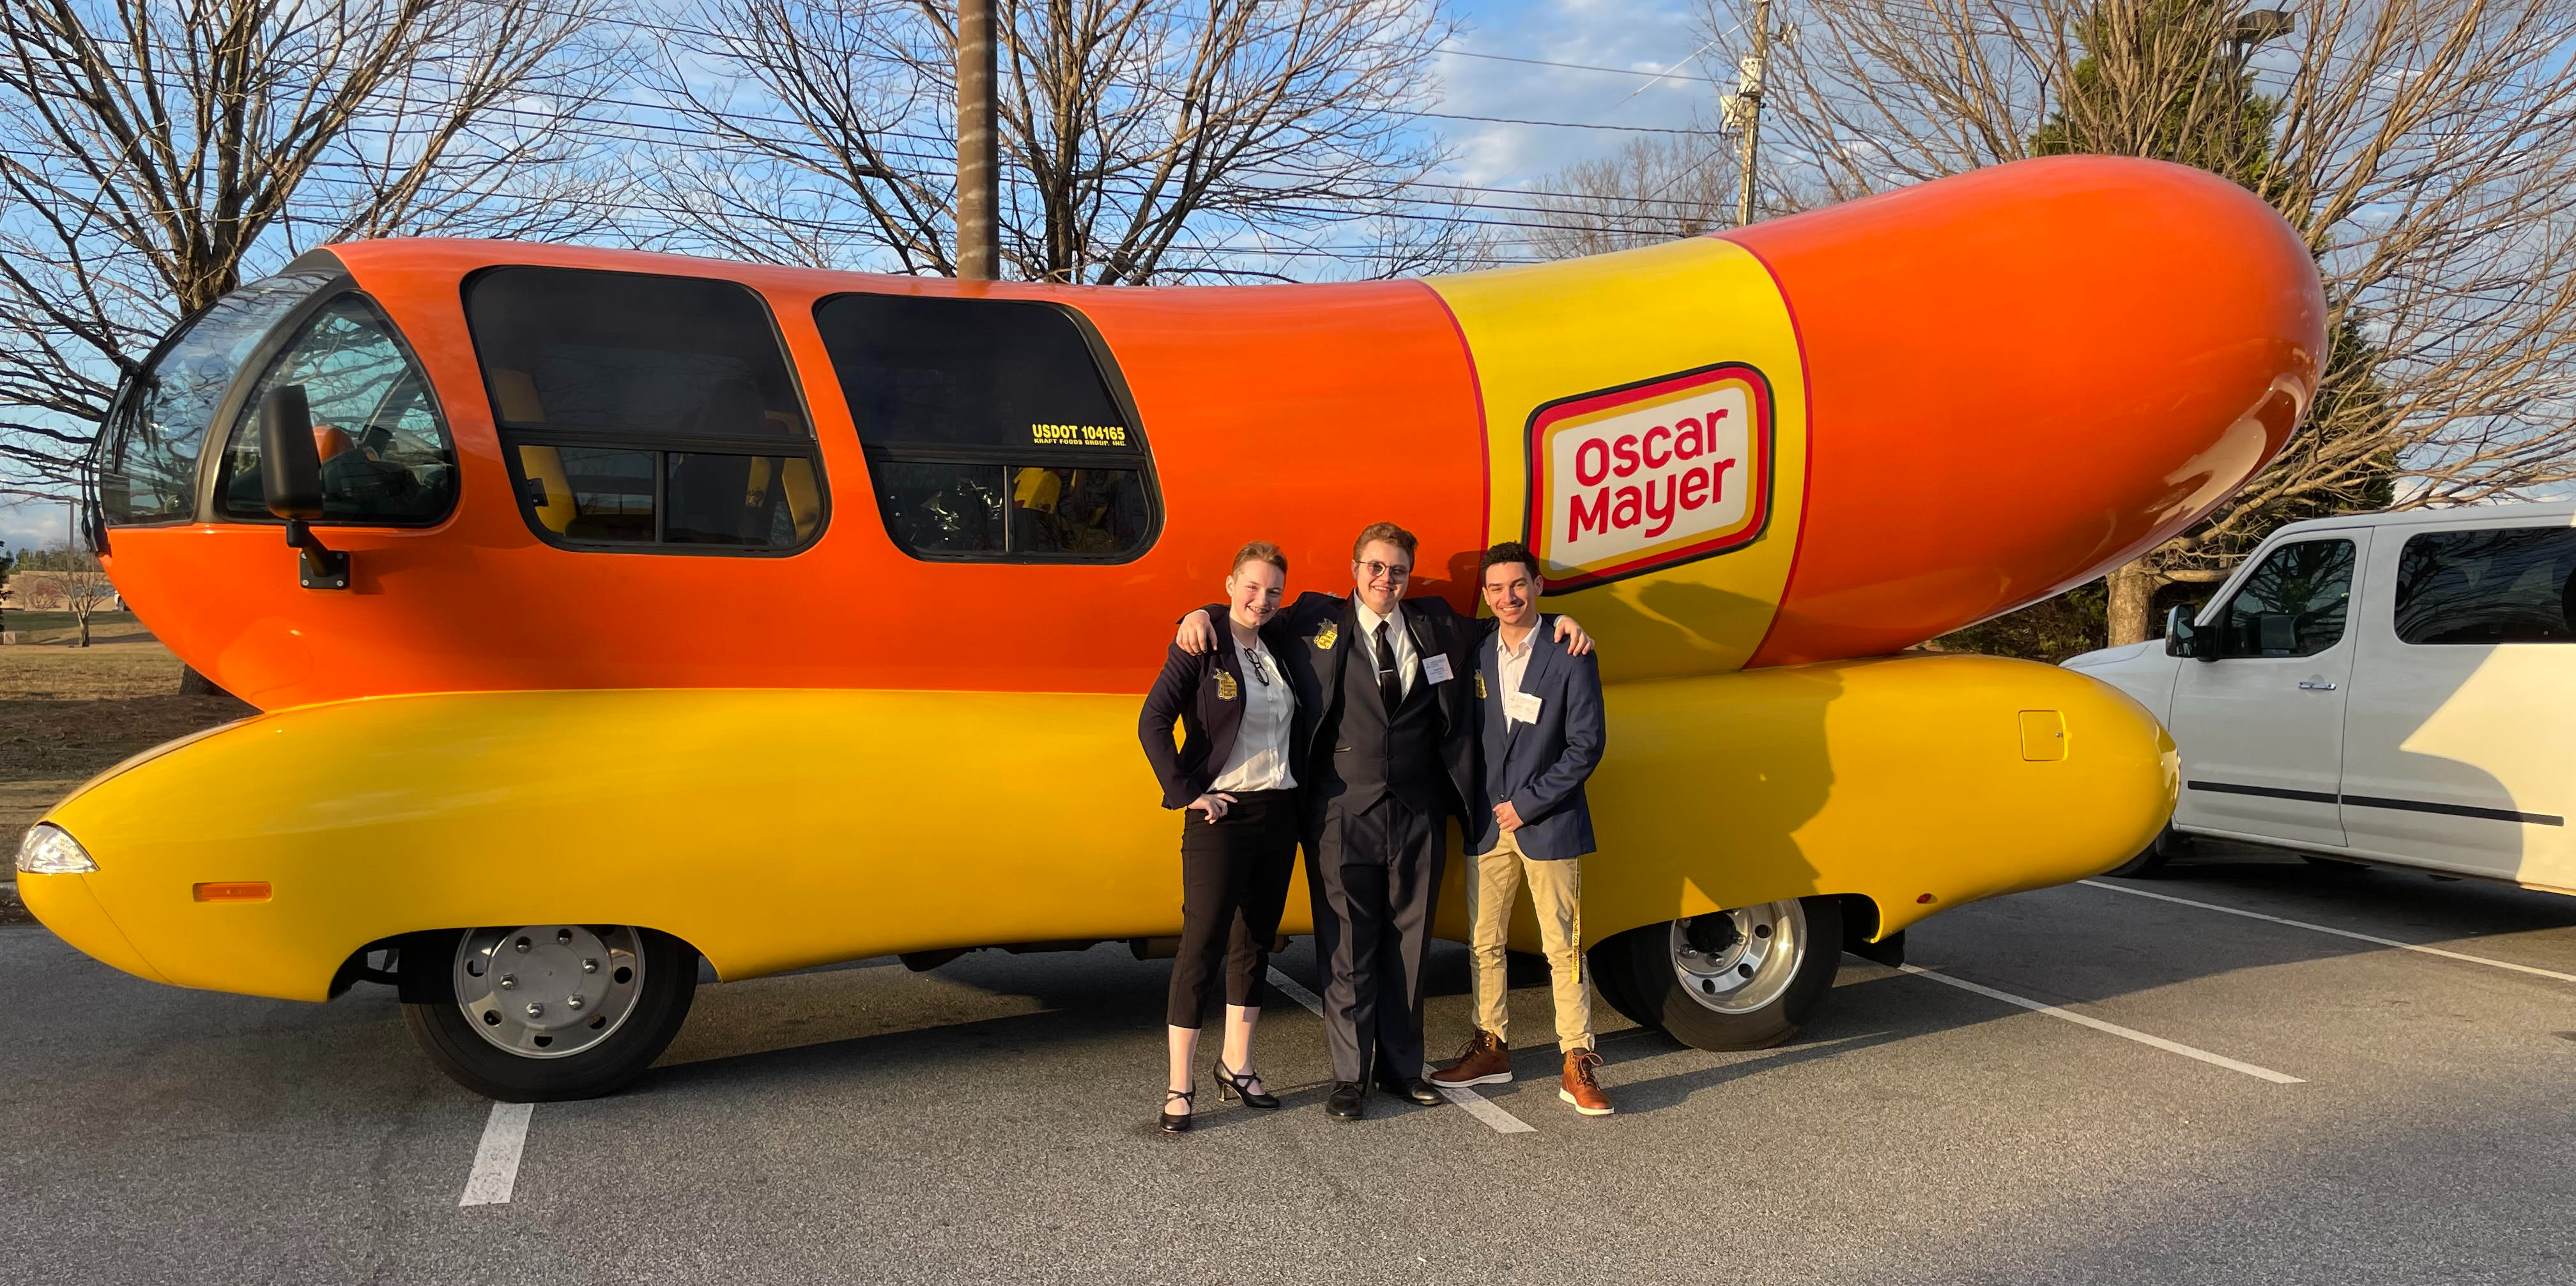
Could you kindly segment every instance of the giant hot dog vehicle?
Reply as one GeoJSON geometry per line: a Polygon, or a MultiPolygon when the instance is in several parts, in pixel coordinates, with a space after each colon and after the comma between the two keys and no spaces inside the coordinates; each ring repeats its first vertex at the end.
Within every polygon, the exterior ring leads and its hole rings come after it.
{"type": "Polygon", "coordinates": [[[263,713],[135,756],[61,801],[21,848],[22,898],[60,936],[116,968],[173,985],[321,1001],[364,979],[396,984],[424,1049],[467,1086],[515,1100],[600,1094],[641,1073],[685,1018],[701,957],[725,980],[896,952],[925,967],[963,948],[1151,944],[1179,926],[1176,830],[1134,741],[1138,706],[1182,612],[1213,597],[1244,539],[1281,543],[1298,588],[1342,589],[1357,529],[1390,518],[1421,535],[1417,590],[1472,612],[1477,550],[1524,538],[1548,565],[1551,600],[1598,639],[1610,724],[1584,908],[1602,991],[1629,1015],[1711,1048],[1777,1041],[1823,996],[1839,958],[1959,903],[2092,875],[2134,854],[2171,812],[2176,760],[2156,721],[2107,685],[2041,665],[1907,648],[2094,577],[2203,515],[2278,450],[2312,395],[2323,347],[2320,283],[2304,246],[2263,203],[2216,177],[2150,162],[2074,157],[2021,163],[1707,237],[1593,258],[1426,280],[1245,287],[1105,288],[876,276],[519,243],[383,240],[320,249],[182,324],[122,391],[96,452],[95,533],[125,599],[180,656],[263,713]]]}

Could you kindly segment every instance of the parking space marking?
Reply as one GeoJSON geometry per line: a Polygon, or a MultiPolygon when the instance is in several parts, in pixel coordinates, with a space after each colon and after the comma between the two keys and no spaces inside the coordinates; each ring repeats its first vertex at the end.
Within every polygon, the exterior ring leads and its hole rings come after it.
{"type": "MultiPolygon", "coordinates": [[[[1535,1128],[1469,1088],[1435,1087],[1442,1096],[1497,1132],[1506,1134],[1535,1133],[1535,1128]]],[[[1274,987],[1320,1017],[1323,1013],[1320,998],[1274,966],[1269,971],[1269,980],[1274,987]]]]}
{"type": "Polygon", "coordinates": [[[534,1104],[495,1102],[492,1106],[459,1207],[507,1203],[511,1201],[534,1104]]]}
{"type": "Polygon", "coordinates": [[[1896,966],[1905,973],[1921,977],[2173,1053],[2277,1084],[2302,1084],[2303,1079],[2219,1055],[2038,1001],[1984,986],[1910,964],[1896,966]]]}
{"type": "Polygon", "coordinates": [[[2576,982],[2576,975],[2417,944],[2231,907],[2130,888],[2089,879],[2078,882],[2091,887],[2259,920],[2372,943],[2389,947],[2569,982],[2576,982]]]}

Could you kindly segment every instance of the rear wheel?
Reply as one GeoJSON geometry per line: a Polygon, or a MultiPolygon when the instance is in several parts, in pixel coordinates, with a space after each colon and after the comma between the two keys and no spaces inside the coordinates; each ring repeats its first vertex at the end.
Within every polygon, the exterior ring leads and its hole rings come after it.
{"type": "Polygon", "coordinates": [[[437,977],[407,980],[406,994],[429,997],[406,1005],[407,1026],[433,1062],[467,1089],[502,1101],[533,1102],[588,1098],[615,1092],[634,1081],[661,1055],[688,1015],[696,984],[696,953],[675,937],[629,926],[534,925],[416,936],[405,949],[404,970],[437,970],[437,977]]]}
{"type": "Polygon", "coordinates": [[[1762,904],[1643,927],[1610,940],[1596,956],[1596,973],[1606,1000],[1638,1022],[1660,1027],[1687,1045],[1712,1051],[1768,1047],[1792,1036],[1829,989],[1838,971],[1842,939],[1842,908],[1837,898],[1815,897],[1762,904]]]}

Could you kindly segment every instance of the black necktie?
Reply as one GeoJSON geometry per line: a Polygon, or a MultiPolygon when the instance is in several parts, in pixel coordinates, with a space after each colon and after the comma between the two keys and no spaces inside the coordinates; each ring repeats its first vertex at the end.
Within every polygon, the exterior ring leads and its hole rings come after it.
{"type": "Polygon", "coordinates": [[[1374,628],[1377,684],[1386,711],[1390,716],[1400,707],[1403,695],[1397,663],[1392,651],[1387,622],[1382,620],[1374,628]]]}

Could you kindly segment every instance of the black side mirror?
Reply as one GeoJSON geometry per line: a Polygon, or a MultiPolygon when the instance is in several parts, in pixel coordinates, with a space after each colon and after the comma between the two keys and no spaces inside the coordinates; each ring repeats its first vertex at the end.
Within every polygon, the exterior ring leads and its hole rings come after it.
{"type": "Polygon", "coordinates": [[[2200,632],[2193,622],[2190,607],[2177,605],[2169,609],[2166,623],[2165,650],[2168,655],[2210,661],[2217,659],[2214,637],[2200,632]]]}
{"type": "Polygon", "coordinates": [[[350,579],[350,559],[348,553],[327,549],[311,531],[308,521],[324,516],[321,468],[306,391],[301,385],[283,385],[268,392],[261,404],[261,466],[264,503],[271,513],[285,520],[287,544],[299,550],[299,583],[306,589],[346,590],[350,579]]]}

